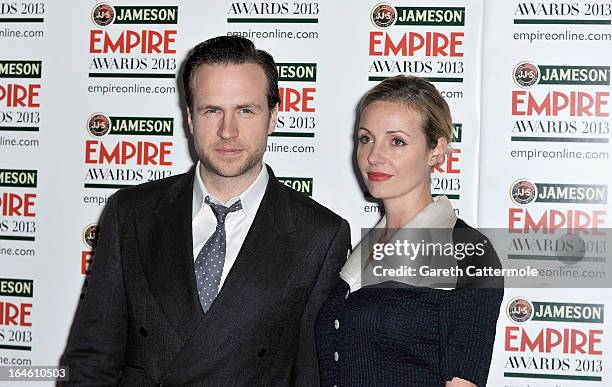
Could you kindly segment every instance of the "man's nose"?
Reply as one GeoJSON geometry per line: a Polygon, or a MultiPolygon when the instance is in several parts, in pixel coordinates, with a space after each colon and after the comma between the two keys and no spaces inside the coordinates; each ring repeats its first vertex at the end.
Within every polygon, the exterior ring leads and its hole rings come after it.
{"type": "Polygon", "coordinates": [[[227,140],[238,136],[239,133],[236,120],[234,116],[230,114],[225,114],[221,122],[221,126],[219,128],[217,133],[219,137],[227,140]]]}

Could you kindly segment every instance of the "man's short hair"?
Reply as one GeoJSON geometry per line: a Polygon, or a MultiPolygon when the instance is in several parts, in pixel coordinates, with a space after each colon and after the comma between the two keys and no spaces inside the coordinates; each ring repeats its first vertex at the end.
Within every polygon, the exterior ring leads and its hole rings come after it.
{"type": "Polygon", "coordinates": [[[268,105],[271,111],[280,101],[280,97],[278,89],[278,73],[273,57],[267,52],[256,48],[251,40],[238,36],[219,36],[207,40],[196,45],[189,53],[184,65],[183,78],[183,83],[187,105],[191,109],[193,96],[192,91],[194,75],[201,65],[221,65],[256,64],[262,68],[266,76],[267,82],[267,97],[268,105]]]}

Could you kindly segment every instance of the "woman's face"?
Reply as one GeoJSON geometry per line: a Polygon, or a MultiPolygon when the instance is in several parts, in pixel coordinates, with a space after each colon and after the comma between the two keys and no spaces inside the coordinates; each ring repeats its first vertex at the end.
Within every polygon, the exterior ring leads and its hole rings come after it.
{"type": "Polygon", "coordinates": [[[368,105],[363,111],[360,117],[358,133],[357,158],[360,171],[370,194],[377,199],[412,198],[416,199],[430,194],[430,185],[431,161],[439,161],[437,147],[433,150],[429,149],[425,136],[421,128],[422,119],[421,114],[402,104],[395,102],[377,101],[368,105]]]}

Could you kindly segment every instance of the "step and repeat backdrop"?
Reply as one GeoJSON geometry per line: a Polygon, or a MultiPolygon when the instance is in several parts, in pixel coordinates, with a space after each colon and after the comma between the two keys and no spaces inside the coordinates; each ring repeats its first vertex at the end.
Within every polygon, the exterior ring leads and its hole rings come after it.
{"type": "Polygon", "coordinates": [[[500,315],[489,386],[610,386],[612,382],[609,316],[612,291],[600,285],[611,279],[605,269],[610,247],[605,236],[609,223],[608,185],[612,183],[610,132],[610,67],[612,63],[612,0],[583,1],[347,1],[189,1],[125,0],[121,2],[4,0],[0,2],[0,365],[57,365],[77,304],[95,255],[98,219],[109,196],[118,189],[186,172],[194,163],[177,74],[190,47],[216,35],[243,35],[273,55],[279,69],[281,102],[277,130],[269,139],[265,160],[283,183],[328,206],[350,222],[355,244],[364,228],[373,226],[381,216],[381,206],[369,197],[355,174],[354,145],[355,107],[365,91],[387,77],[402,74],[422,75],[433,82],[452,108],[454,127],[452,148],[445,162],[432,174],[432,193],[449,196],[459,217],[480,228],[509,231],[512,237],[504,259],[524,261],[540,269],[545,287],[507,289],[500,315]],[[560,232],[575,229],[587,229],[588,238],[562,239],[560,232]],[[578,286],[554,287],[559,277],[572,277],[578,286]],[[557,257],[569,248],[580,255],[573,254],[557,257]]]}

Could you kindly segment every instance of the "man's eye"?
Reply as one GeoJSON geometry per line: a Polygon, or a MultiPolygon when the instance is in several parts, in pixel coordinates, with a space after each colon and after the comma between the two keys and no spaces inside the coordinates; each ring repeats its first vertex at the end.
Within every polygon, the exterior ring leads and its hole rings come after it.
{"type": "Polygon", "coordinates": [[[217,113],[219,110],[215,108],[207,108],[209,109],[205,109],[204,112],[206,114],[217,113]]]}
{"type": "Polygon", "coordinates": [[[241,110],[240,108],[240,113],[245,114],[250,114],[254,112],[251,109],[247,108],[242,108],[241,110]]]}

